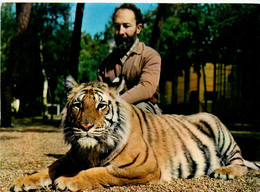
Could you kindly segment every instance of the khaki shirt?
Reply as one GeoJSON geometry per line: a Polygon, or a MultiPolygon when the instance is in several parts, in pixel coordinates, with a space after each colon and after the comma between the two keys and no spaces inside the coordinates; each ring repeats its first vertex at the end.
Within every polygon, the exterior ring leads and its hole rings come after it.
{"type": "Polygon", "coordinates": [[[160,75],[161,69],[161,58],[159,54],[155,50],[141,42],[137,39],[132,48],[127,54],[126,56],[121,56],[117,50],[114,51],[105,58],[101,63],[98,70],[98,79],[107,83],[111,85],[113,80],[118,76],[123,75],[125,79],[126,85],[126,91],[120,97],[132,104],[147,100],[152,99],[154,95],[159,84],[160,75]]]}

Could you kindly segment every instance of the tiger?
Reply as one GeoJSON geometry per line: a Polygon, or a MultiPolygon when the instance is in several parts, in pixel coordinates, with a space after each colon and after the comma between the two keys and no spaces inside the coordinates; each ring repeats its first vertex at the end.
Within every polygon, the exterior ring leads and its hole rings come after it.
{"type": "Polygon", "coordinates": [[[97,81],[79,84],[74,80],[72,76],[68,76],[66,80],[66,86],[68,90],[67,101],[62,113],[61,127],[63,131],[65,141],[71,146],[70,150],[46,169],[31,175],[19,178],[11,189],[13,191],[27,191],[33,189],[53,187],[59,190],[66,190],[75,191],[99,187],[122,186],[144,184],[158,184],[172,181],[177,178],[188,179],[208,175],[214,178],[228,180],[246,174],[249,169],[259,169],[259,162],[251,162],[242,158],[241,150],[224,124],[215,116],[205,112],[186,116],[173,114],[155,115],[144,111],[135,106],[128,103],[120,98],[120,92],[123,86],[110,87],[105,83],[97,81]]]}

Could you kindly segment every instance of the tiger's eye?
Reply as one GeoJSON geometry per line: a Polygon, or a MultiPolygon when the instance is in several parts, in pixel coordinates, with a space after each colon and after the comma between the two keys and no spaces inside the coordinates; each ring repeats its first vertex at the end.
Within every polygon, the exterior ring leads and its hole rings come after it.
{"type": "Polygon", "coordinates": [[[72,104],[75,109],[79,110],[81,107],[81,103],[79,102],[75,102],[72,104]]]}
{"type": "Polygon", "coordinates": [[[105,103],[100,103],[97,107],[98,110],[102,110],[106,108],[107,104],[105,103]]]}

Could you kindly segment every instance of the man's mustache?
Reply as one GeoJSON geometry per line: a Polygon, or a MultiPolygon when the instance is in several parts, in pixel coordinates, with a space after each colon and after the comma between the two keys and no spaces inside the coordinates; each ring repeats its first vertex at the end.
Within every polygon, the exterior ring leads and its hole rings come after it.
{"type": "Polygon", "coordinates": [[[122,42],[129,42],[130,38],[129,40],[129,37],[119,36],[115,38],[117,40],[115,41],[122,42]]]}

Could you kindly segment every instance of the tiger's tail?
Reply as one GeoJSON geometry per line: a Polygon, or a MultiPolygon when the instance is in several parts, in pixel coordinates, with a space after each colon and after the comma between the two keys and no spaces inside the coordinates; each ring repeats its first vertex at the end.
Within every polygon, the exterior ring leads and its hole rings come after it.
{"type": "Polygon", "coordinates": [[[260,168],[260,162],[252,162],[247,160],[243,160],[245,165],[246,165],[246,167],[250,168],[248,169],[259,170],[260,168]]]}

